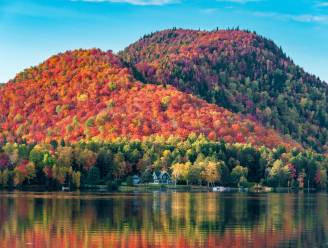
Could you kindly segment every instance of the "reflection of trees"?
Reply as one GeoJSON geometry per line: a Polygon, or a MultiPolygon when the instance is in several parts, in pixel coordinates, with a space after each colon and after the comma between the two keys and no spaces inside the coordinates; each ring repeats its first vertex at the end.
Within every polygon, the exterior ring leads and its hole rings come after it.
{"type": "Polygon", "coordinates": [[[40,247],[61,247],[117,247],[175,247],[178,243],[182,247],[214,246],[219,247],[235,247],[253,244],[252,247],[272,247],[284,244],[291,246],[296,246],[302,244],[314,245],[324,241],[328,238],[327,209],[327,196],[323,194],[311,195],[273,194],[254,195],[250,194],[178,193],[167,194],[154,193],[152,195],[146,194],[133,194],[129,195],[117,194],[96,197],[88,195],[73,195],[69,197],[63,194],[54,194],[25,197],[13,194],[8,197],[0,197],[0,247],[24,247],[26,243],[41,243],[40,247]]]}

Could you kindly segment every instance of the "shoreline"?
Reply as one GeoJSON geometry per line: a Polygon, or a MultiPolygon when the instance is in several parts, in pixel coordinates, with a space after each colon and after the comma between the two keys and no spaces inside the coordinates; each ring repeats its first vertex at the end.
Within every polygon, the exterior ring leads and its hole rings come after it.
{"type": "Polygon", "coordinates": [[[156,191],[165,192],[188,192],[193,193],[202,192],[225,193],[296,193],[300,192],[309,193],[328,192],[324,190],[318,190],[314,188],[294,189],[293,188],[281,187],[273,188],[275,187],[265,187],[267,186],[245,188],[229,187],[223,187],[224,191],[213,191],[213,187],[202,186],[196,185],[183,185],[161,184],[145,184],[141,185],[132,186],[122,185],[116,190],[108,190],[106,185],[87,185],[78,189],[73,188],[64,190],[56,189],[49,189],[48,187],[44,186],[31,185],[17,188],[0,188],[0,192],[63,192],[80,192],[111,193],[137,193],[158,192],[156,191]]]}

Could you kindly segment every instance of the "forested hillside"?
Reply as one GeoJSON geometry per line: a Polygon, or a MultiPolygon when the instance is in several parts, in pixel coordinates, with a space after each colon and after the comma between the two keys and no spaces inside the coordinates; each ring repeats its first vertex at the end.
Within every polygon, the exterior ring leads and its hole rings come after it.
{"type": "Polygon", "coordinates": [[[153,135],[187,137],[190,133],[204,134],[212,140],[224,140],[229,143],[250,143],[257,146],[263,145],[272,148],[282,144],[289,148],[301,146],[297,143],[284,138],[272,130],[267,129],[250,119],[199,99],[191,95],[181,92],[170,86],[162,86],[146,84],[136,81],[128,69],[123,67],[119,58],[111,53],[95,49],[71,51],[54,56],[38,66],[26,70],[16,76],[16,78],[0,89],[0,137],[2,142],[24,142],[33,143],[57,141],[76,142],[82,140],[96,140],[107,141],[119,137],[138,139],[153,135]]]}
{"type": "Polygon", "coordinates": [[[204,99],[237,113],[247,114],[253,118],[258,120],[265,126],[274,128],[283,134],[287,134],[307,147],[310,147],[319,152],[327,152],[328,148],[328,113],[328,87],[326,83],[307,73],[284,54],[284,52],[271,41],[253,33],[236,30],[221,30],[212,32],[176,29],[159,32],[146,36],[124,50],[120,55],[125,62],[132,67],[137,78],[142,81],[146,82],[172,85],[185,92],[191,93],[204,99]]]}
{"type": "Polygon", "coordinates": [[[122,180],[131,182],[132,175],[138,174],[145,183],[152,182],[152,172],[167,171],[178,183],[208,184],[215,183],[228,186],[250,186],[249,181],[271,186],[290,186],[303,188],[306,180],[311,187],[325,188],[327,184],[327,156],[321,153],[327,151],[327,85],[293,64],[274,43],[252,33],[235,30],[208,32],[184,30],[166,30],[146,37],[128,48],[118,56],[109,51],[105,52],[98,49],[68,51],[51,57],[39,65],[25,70],[0,88],[0,187],[17,187],[28,184],[42,185],[49,188],[58,188],[64,184],[76,187],[92,184],[107,184],[110,189],[116,188],[122,180]],[[311,147],[320,153],[310,151],[306,147],[311,147]],[[293,139],[282,134],[289,134],[293,139]]]}

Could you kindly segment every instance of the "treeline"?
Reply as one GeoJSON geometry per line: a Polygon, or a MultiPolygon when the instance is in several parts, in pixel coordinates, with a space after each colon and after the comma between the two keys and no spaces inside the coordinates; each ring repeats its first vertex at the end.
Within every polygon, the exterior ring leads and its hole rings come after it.
{"type": "Polygon", "coordinates": [[[119,139],[104,143],[96,142],[82,142],[74,144],[67,144],[63,141],[59,143],[53,141],[49,144],[17,144],[7,143],[0,147],[0,186],[5,187],[18,187],[28,185],[41,185],[48,188],[58,188],[62,185],[67,185],[78,188],[85,185],[104,184],[114,185],[123,180],[131,180],[131,175],[139,175],[144,183],[152,182],[152,172],[157,171],[168,171],[172,176],[173,181],[184,184],[212,184],[228,186],[247,186],[251,182],[275,187],[280,186],[302,187],[307,186],[319,188],[325,188],[327,183],[327,169],[328,161],[326,157],[309,151],[292,150],[288,151],[282,146],[272,149],[264,147],[257,148],[248,144],[228,144],[223,141],[219,142],[214,142],[201,135],[190,134],[188,138],[184,140],[174,137],[167,138],[156,136],[150,137],[142,141],[137,140],[119,139]]]}

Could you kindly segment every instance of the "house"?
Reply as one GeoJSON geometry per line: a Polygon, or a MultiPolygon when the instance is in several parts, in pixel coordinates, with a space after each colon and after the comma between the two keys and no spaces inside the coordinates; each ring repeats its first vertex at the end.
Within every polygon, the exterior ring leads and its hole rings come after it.
{"type": "Polygon", "coordinates": [[[136,175],[135,174],[132,178],[132,181],[133,185],[136,185],[140,183],[141,181],[140,177],[136,175]]]}
{"type": "Polygon", "coordinates": [[[153,174],[153,182],[156,184],[162,183],[163,184],[171,184],[172,180],[171,182],[171,177],[167,171],[154,171],[153,174]]]}

